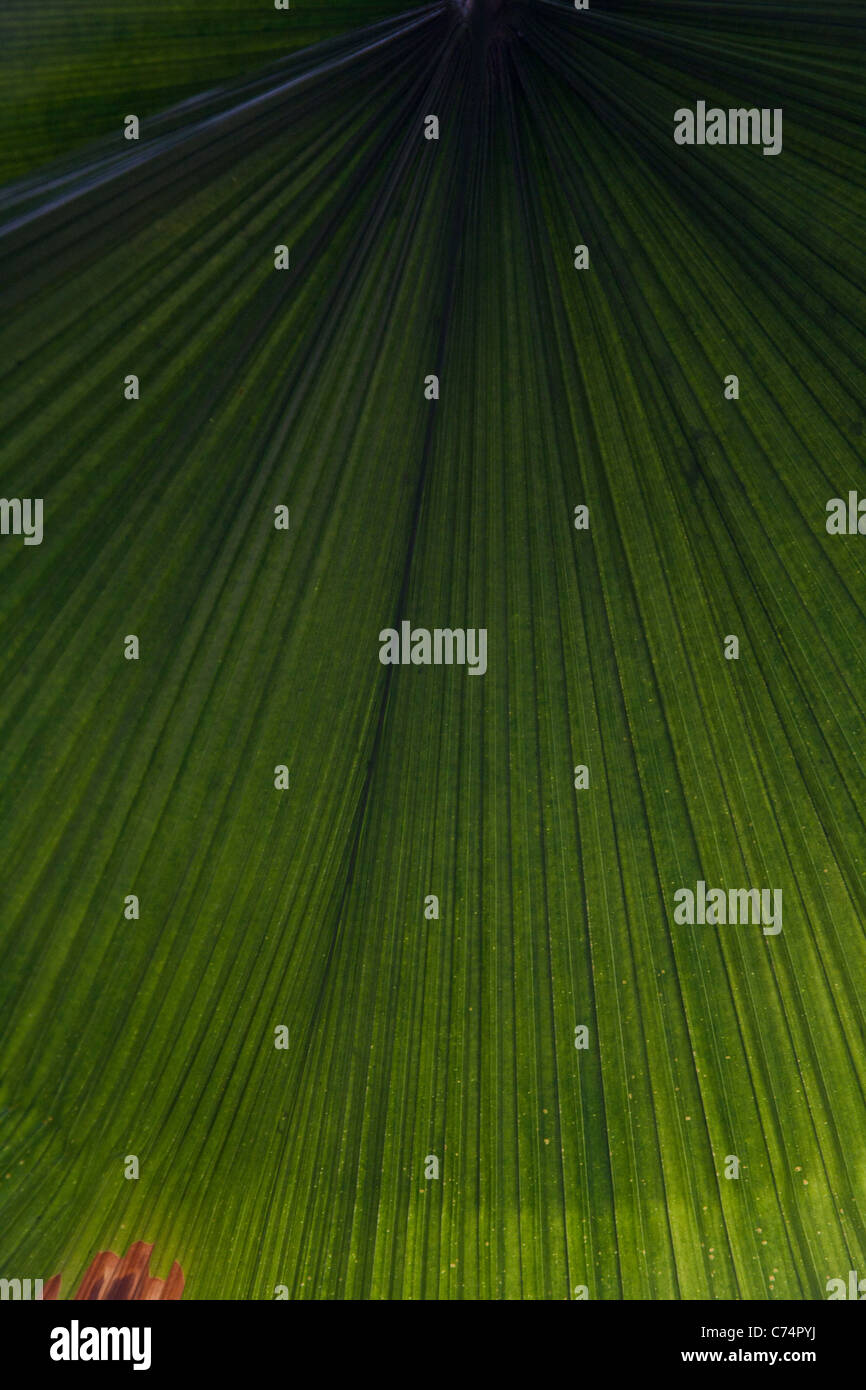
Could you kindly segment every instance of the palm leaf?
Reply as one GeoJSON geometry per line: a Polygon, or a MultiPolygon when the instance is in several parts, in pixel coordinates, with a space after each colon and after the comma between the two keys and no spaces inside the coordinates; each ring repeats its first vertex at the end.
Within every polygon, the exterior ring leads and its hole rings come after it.
{"type": "Polygon", "coordinates": [[[863,553],[859,537],[826,534],[826,501],[863,485],[863,170],[853,6],[612,4],[586,11],[542,0],[470,20],[443,5],[302,10],[297,53],[258,5],[164,6],[128,79],[123,55],[142,35],[132,6],[120,39],[95,5],[61,61],[50,24],[25,31],[14,8],[4,22],[47,83],[15,117],[27,133],[1,198],[4,496],[45,498],[44,543],[0,539],[2,858],[0,1161],[2,1268],[77,1284],[96,1253],[144,1240],[183,1268],[190,1298],[443,1298],[612,1299],[816,1298],[866,1256],[863,1125],[863,553]],[[697,100],[784,108],[784,153],[676,147],[672,111],[697,100]],[[488,672],[381,665],[378,634],[403,622],[488,629],[488,672]],[[697,883],[782,888],[785,928],[676,926],[674,892],[697,883]],[[138,145],[126,147],[120,123],[140,94],[148,99],[138,145]],[[64,114],[49,141],[34,111],[64,114]],[[178,22],[205,42],[173,48],[178,22]],[[140,637],[140,661],[124,661],[125,635],[140,637]],[[426,114],[439,114],[440,140],[423,139],[426,114]],[[140,377],[141,400],[124,400],[126,374],[140,377]],[[726,635],[740,636],[740,660],[723,659],[726,635]],[[574,270],[575,244],[590,247],[590,269],[574,270]],[[740,400],[724,399],[726,374],[740,376],[740,400]],[[290,271],[273,269],[279,243],[290,247],[290,271]],[[290,531],[274,530],[277,505],[290,507],[290,531]]]}

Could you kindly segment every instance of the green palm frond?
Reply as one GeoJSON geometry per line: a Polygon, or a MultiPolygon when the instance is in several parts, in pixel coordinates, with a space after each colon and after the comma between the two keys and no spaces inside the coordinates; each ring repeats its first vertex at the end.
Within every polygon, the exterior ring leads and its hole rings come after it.
{"type": "MultiPolygon", "coordinates": [[[[188,1298],[442,1298],[609,1299],[824,1298],[826,1281],[866,1260],[864,1120],[864,539],[827,534],[827,499],[864,491],[863,152],[853,5],[636,3],[508,5],[487,25],[448,6],[306,6],[288,18],[257,5],[187,3],[140,9],[81,5],[61,64],[48,4],[21,53],[39,79],[9,127],[24,132],[0,198],[3,496],[44,498],[43,544],[0,537],[0,641],[6,665],[0,711],[0,1233],[0,1267],[77,1283],[97,1252],[144,1240],[183,1267],[188,1298]],[[677,147],[673,111],[696,101],[784,109],[784,150],[677,147]],[[674,923],[674,892],[697,884],[783,890],[784,930],[674,923]],[[380,664],[380,631],[412,626],[487,629],[487,671],[380,664]],[[122,119],[141,97],[141,140],[124,142],[122,119]]],[[[24,33],[13,5],[0,35],[24,33]]]]}

